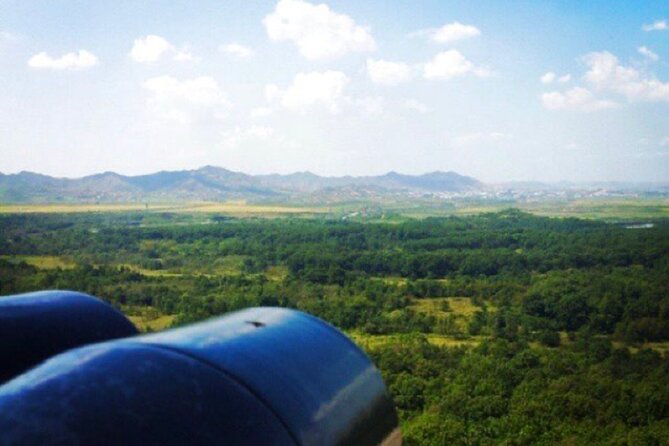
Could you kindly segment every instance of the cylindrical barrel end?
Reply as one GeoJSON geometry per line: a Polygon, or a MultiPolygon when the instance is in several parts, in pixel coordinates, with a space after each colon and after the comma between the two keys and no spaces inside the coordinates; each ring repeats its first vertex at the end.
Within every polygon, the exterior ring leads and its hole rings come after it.
{"type": "Polygon", "coordinates": [[[36,292],[0,297],[0,371],[0,383],[8,380],[56,354],[88,344],[136,335],[138,330],[123,314],[104,302],[86,294],[69,291],[42,291],[36,292]]]}
{"type": "Polygon", "coordinates": [[[257,308],[242,311],[187,327],[75,349],[54,358],[0,387],[0,432],[17,443],[97,443],[104,442],[130,444],[227,444],[334,445],[397,445],[401,443],[396,413],[380,374],[366,355],[342,333],[323,321],[298,311],[276,308],[257,308]]]}

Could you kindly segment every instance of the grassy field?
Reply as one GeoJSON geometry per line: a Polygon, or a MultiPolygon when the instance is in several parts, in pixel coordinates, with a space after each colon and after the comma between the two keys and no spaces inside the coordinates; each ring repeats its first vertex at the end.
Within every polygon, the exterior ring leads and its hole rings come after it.
{"type": "Polygon", "coordinates": [[[172,213],[202,215],[221,215],[235,217],[278,217],[285,216],[308,217],[327,215],[334,218],[347,218],[355,221],[395,223],[411,218],[420,219],[435,216],[469,215],[490,212],[496,212],[509,208],[517,208],[537,215],[561,217],[574,217],[612,221],[639,221],[669,217],[669,199],[631,198],[592,198],[567,201],[553,200],[526,202],[435,201],[418,201],[410,203],[386,203],[375,206],[376,212],[371,214],[357,211],[368,208],[373,204],[365,203],[328,206],[296,206],[288,204],[250,204],[242,201],[222,202],[193,202],[169,203],[81,204],[0,204],[0,214],[43,213],[106,213],[121,212],[172,213]],[[349,217],[350,213],[357,213],[357,217],[349,217]]]}
{"type": "MultiPolygon", "coordinates": [[[[417,336],[413,334],[408,335],[402,334],[372,335],[354,331],[346,333],[354,342],[365,350],[369,350],[388,345],[401,343],[403,338],[407,336],[417,336]]],[[[451,336],[431,333],[420,336],[425,336],[426,340],[433,345],[441,347],[473,347],[479,344],[485,337],[475,336],[463,339],[451,336]]]]}
{"type": "Polygon", "coordinates": [[[416,311],[422,312],[439,317],[444,317],[450,314],[467,318],[471,318],[476,311],[480,311],[480,307],[478,307],[472,303],[470,298],[464,297],[445,297],[443,298],[426,298],[416,299],[415,303],[410,307],[416,311]]]}
{"type": "Polygon", "coordinates": [[[152,332],[164,330],[170,327],[175,317],[174,315],[163,315],[154,317],[149,315],[132,315],[127,317],[137,327],[140,332],[147,332],[152,331],[152,332]]]}
{"type": "Polygon", "coordinates": [[[505,203],[495,203],[478,205],[474,204],[465,204],[458,206],[454,214],[459,215],[469,215],[487,212],[497,212],[509,207],[517,208],[536,215],[556,217],[575,217],[589,219],[600,219],[610,221],[625,221],[644,220],[669,217],[669,199],[648,199],[632,198],[618,199],[606,198],[604,199],[585,199],[569,201],[547,201],[509,204],[505,203]]]}
{"type": "MultiPolygon", "coordinates": [[[[416,299],[410,308],[417,312],[427,314],[434,317],[439,321],[443,321],[449,318],[451,318],[455,327],[461,333],[466,333],[468,326],[476,312],[481,310],[481,308],[473,304],[470,298],[464,297],[443,297],[441,298],[426,298],[416,299]]],[[[488,311],[495,310],[488,305],[488,311]]]]}
{"type": "Polygon", "coordinates": [[[174,211],[183,207],[183,205],[173,204],[152,204],[147,207],[145,204],[138,203],[118,204],[80,204],[74,203],[72,204],[0,204],[0,213],[8,214],[33,213],[76,213],[99,212],[117,212],[140,211],[146,210],[156,212],[174,211]]]}
{"type": "Polygon", "coordinates": [[[15,255],[11,256],[7,255],[1,255],[0,258],[12,262],[24,262],[39,269],[55,269],[57,268],[66,269],[75,268],[76,263],[62,257],[46,255],[39,256],[29,255],[15,255]]]}
{"type": "Polygon", "coordinates": [[[327,208],[315,207],[305,207],[285,205],[257,205],[240,202],[223,202],[219,203],[205,202],[194,203],[190,202],[171,203],[149,204],[137,203],[113,204],[0,204],[0,213],[9,214],[34,213],[96,213],[140,211],[149,212],[164,212],[218,214],[241,217],[250,216],[258,216],[309,215],[321,214],[327,212],[327,208]]]}
{"type": "Polygon", "coordinates": [[[284,280],[288,276],[289,272],[288,267],[281,265],[273,266],[268,268],[265,272],[265,276],[270,280],[279,282],[284,280]]]}

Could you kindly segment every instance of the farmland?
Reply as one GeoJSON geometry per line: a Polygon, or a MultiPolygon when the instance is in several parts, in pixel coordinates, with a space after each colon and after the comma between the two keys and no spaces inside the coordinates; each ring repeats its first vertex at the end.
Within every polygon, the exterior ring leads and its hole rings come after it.
{"type": "Polygon", "coordinates": [[[194,222],[206,222],[208,218],[224,216],[243,218],[264,217],[268,218],[283,217],[344,218],[355,221],[376,222],[394,222],[432,217],[465,216],[501,211],[512,208],[536,215],[552,217],[594,219],[615,222],[634,222],[669,217],[669,201],[665,198],[610,198],[567,200],[506,201],[484,200],[455,200],[447,203],[442,200],[421,199],[410,201],[363,202],[339,203],[327,205],[260,204],[250,203],[245,201],[211,202],[137,203],[94,204],[88,203],[46,204],[0,204],[0,214],[82,214],[115,214],[124,213],[144,215],[151,214],[175,214],[194,222]]]}

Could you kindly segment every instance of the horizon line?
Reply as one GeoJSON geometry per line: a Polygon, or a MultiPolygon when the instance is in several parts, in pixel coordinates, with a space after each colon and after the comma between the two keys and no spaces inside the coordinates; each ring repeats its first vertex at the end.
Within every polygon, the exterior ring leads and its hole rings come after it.
{"type": "Polygon", "coordinates": [[[549,185],[569,184],[574,185],[584,185],[601,183],[646,185],[662,185],[669,184],[669,179],[663,180],[623,180],[601,179],[579,180],[580,181],[562,179],[558,180],[517,179],[498,181],[483,181],[474,176],[460,173],[452,170],[435,170],[418,173],[405,173],[395,170],[391,170],[378,174],[354,175],[350,174],[338,175],[327,175],[316,173],[310,170],[298,170],[287,173],[280,173],[276,172],[255,174],[211,164],[207,164],[196,168],[164,169],[152,171],[148,173],[126,174],[111,170],[101,171],[79,176],[68,176],[54,175],[23,169],[17,172],[6,172],[0,171],[0,175],[6,176],[26,174],[30,174],[63,180],[78,180],[106,174],[112,174],[128,178],[155,175],[161,173],[195,172],[210,168],[225,170],[231,173],[246,175],[252,177],[275,176],[287,176],[299,174],[307,174],[322,178],[350,178],[381,177],[393,174],[416,177],[434,174],[454,174],[459,176],[473,179],[487,185],[502,185],[512,183],[538,183],[549,185]]]}

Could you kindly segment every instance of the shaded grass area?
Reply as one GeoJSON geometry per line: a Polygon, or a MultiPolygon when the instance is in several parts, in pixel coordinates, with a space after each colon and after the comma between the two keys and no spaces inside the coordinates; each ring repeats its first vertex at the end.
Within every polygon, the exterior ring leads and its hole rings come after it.
{"type": "Polygon", "coordinates": [[[15,255],[11,256],[7,255],[0,255],[0,259],[6,260],[15,263],[24,262],[39,269],[45,269],[45,270],[58,268],[65,269],[71,269],[77,266],[75,262],[63,257],[48,255],[15,255]]]}

